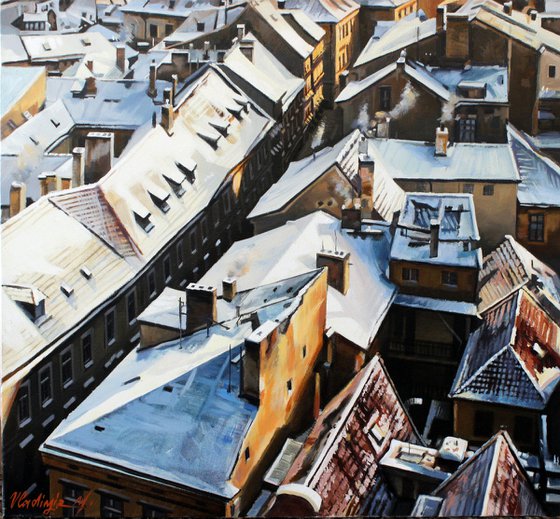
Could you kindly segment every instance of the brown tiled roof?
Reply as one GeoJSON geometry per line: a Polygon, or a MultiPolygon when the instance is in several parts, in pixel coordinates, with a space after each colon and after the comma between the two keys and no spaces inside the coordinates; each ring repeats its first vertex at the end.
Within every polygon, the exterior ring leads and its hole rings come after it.
{"type": "Polygon", "coordinates": [[[551,395],[560,382],[560,326],[539,304],[528,290],[520,289],[483,314],[484,323],[471,336],[461,362],[450,396],[463,399],[483,401],[533,409],[544,409],[551,395]]]}
{"type": "Polygon", "coordinates": [[[379,461],[389,448],[392,439],[415,442],[419,442],[419,436],[401,402],[380,358],[375,356],[356,376],[344,390],[328,404],[319,418],[283,483],[297,483],[307,485],[323,499],[319,515],[354,515],[363,513],[376,515],[385,512],[392,499],[389,488],[378,469],[379,461]]]}
{"type": "Polygon", "coordinates": [[[507,432],[501,431],[492,438],[468,460],[449,478],[434,491],[433,495],[443,499],[438,516],[501,516],[542,515],[543,512],[532,486],[519,460],[515,449],[507,432]]]}

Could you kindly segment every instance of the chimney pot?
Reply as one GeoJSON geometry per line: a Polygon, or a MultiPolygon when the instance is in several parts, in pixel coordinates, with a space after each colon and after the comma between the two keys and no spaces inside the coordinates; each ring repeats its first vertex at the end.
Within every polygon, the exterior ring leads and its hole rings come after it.
{"type": "Polygon", "coordinates": [[[149,82],[148,95],[154,99],[157,95],[157,89],[156,85],[157,75],[157,67],[155,61],[156,60],[152,60],[149,71],[149,82]]]}
{"type": "Polygon", "coordinates": [[[26,206],[26,184],[22,182],[13,181],[11,185],[10,190],[10,197],[9,216],[12,217],[22,211],[26,206]]]}
{"type": "Polygon", "coordinates": [[[507,14],[511,14],[513,5],[511,0],[503,4],[503,12],[507,14]]]}
{"type": "Polygon", "coordinates": [[[328,267],[328,284],[340,292],[345,295],[348,292],[350,280],[350,253],[323,251],[316,254],[316,268],[328,267]]]}
{"type": "Polygon", "coordinates": [[[88,96],[95,96],[97,92],[96,79],[96,78],[92,76],[87,78],[86,77],[85,95],[88,96]]]}
{"type": "Polygon", "coordinates": [[[194,283],[187,285],[186,295],[187,315],[187,333],[189,334],[212,325],[217,321],[217,288],[200,286],[194,283]]]}
{"type": "Polygon", "coordinates": [[[224,300],[230,302],[234,299],[237,294],[237,280],[234,278],[225,278],[222,283],[222,291],[224,300]]]}
{"type": "Polygon", "coordinates": [[[430,257],[433,258],[438,256],[439,242],[439,235],[440,225],[438,221],[434,219],[430,221],[430,257]]]}
{"type": "Polygon", "coordinates": [[[47,175],[43,173],[37,176],[40,184],[40,196],[44,196],[48,194],[48,182],[47,175]]]}
{"type": "Polygon", "coordinates": [[[125,47],[124,45],[120,44],[116,46],[116,64],[119,69],[120,70],[124,72],[126,68],[125,47]]]}
{"type": "Polygon", "coordinates": [[[76,187],[84,185],[85,169],[85,147],[75,147],[72,151],[72,187],[76,187]]]}
{"type": "Polygon", "coordinates": [[[174,118],[174,111],[172,106],[168,102],[162,106],[161,123],[162,126],[170,136],[173,132],[174,118]]]}

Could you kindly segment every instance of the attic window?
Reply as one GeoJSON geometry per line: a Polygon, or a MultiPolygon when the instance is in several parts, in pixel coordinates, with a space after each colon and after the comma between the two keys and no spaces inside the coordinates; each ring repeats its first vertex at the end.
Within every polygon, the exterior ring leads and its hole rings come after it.
{"type": "Polygon", "coordinates": [[[91,45],[91,40],[90,42],[89,38],[82,38],[81,41],[82,45],[86,47],[91,45]]]}
{"type": "Polygon", "coordinates": [[[248,100],[242,97],[238,96],[234,96],[234,101],[239,105],[244,108],[247,113],[248,113],[249,109],[248,104],[249,104],[248,100]]]}
{"type": "Polygon", "coordinates": [[[215,149],[219,148],[218,147],[218,142],[221,136],[220,134],[213,133],[209,133],[202,131],[197,131],[197,135],[204,140],[209,144],[215,149]]]}
{"type": "Polygon", "coordinates": [[[105,427],[99,425],[95,425],[94,428],[97,431],[101,432],[105,430],[105,427]]]}
{"type": "Polygon", "coordinates": [[[197,28],[197,32],[204,32],[205,30],[205,23],[203,22],[197,22],[196,26],[197,28]]]}
{"type": "Polygon", "coordinates": [[[127,385],[137,381],[140,380],[141,377],[140,376],[136,376],[130,379],[129,379],[123,383],[123,385],[127,385]]]}
{"type": "Polygon", "coordinates": [[[167,213],[170,209],[168,202],[169,196],[170,198],[170,193],[168,193],[162,189],[154,187],[148,188],[148,192],[151,198],[154,203],[163,213],[167,213]]]}
{"type": "Polygon", "coordinates": [[[74,290],[74,289],[67,284],[66,283],[62,283],[60,287],[61,290],[66,297],[70,297],[73,294],[74,290]]]}
{"type": "Polygon", "coordinates": [[[60,126],[60,122],[54,119],[51,119],[51,123],[57,128],[60,126]]]}
{"type": "Polygon", "coordinates": [[[173,391],[173,387],[169,385],[165,385],[163,388],[164,391],[167,392],[172,393],[173,391]]]}
{"type": "Polygon", "coordinates": [[[136,222],[141,226],[144,231],[148,233],[154,228],[154,224],[150,220],[151,213],[146,209],[142,207],[138,206],[133,210],[135,217],[136,222]]]}
{"type": "Polygon", "coordinates": [[[39,145],[39,141],[35,139],[36,138],[30,136],[29,138],[33,144],[38,145],[39,145]]]}
{"type": "Polygon", "coordinates": [[[177,161],[175,163],[177,167],[186,177],[190,184],[194,184],[195,180],[196,180],[195,173],[197,166],[196,162],[190,160],[185,165],[177,161]]]}
{"type": "Polygon", "coordinates": [[[228,135],[228,129],[230,125],[228,122],[219,120],[211,120],[209,123],[210,126],[217,130],[220,134],[224,136],[224,137],[228,135]]]}
{"type": "Polygon", "coordinates": [[[232,115],[238,119],[242,119],[242,109],[241,107],[231,106],[227,106],[226,108],[232,115]]]}
{"type": "Polygon", "coordinates": [[[547,352],[546,351],[541,345],[536,342],[535,342],[532,347],[532,352],[541,359],[545,357],[547,352]]]}
{"type": "Polygon", "coordinates": [[[369,437],[372,441],[375,446],[380,447],[382,444],[384,439],[387,434],[385,428],[381,427],[379,423],[380,421],[380,417],[378,412],[375,413],[367,424],[366,429],[369,437]]]}
{"type": "Polygon", "coordinates": [[[88,280],[92,278],[93,275],[91,271],[85,266],[84,266],[80,268],[80,272],[84,278],[88,280]]]}
{"type": "Polygon", "coordinates": [[[177,175],[174,175],[166,173],[163,176],[170,186],[175,194],[178,198],[182,197],[185,192],[185,190],[182,184],[185,179],[181,178],[177,175]]]}
{"type": "Polygon", "coordinates": [[[47,42],[43,42],[42,46],[45,51],[51,51],[52,49],[49,43],[47,42]]]}

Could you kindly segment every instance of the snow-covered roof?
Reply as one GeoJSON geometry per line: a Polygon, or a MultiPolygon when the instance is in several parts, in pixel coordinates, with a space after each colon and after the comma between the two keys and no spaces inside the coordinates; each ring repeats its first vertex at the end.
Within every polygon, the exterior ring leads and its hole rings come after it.
{"type": "Polygon", "coordinates": [[[461,7],[456,14],[466,14],[469,18],[489,27],[536,50],[540,50],[544,46],[556,52],[560,52],[560,35],[554,33],[542,27],[539,19],[532,21],[529,14],[515,10],[511,10],[509,14],[504,13],[504,9],[501,4],[492,0],[481,1],[479,0],[470,0],[461,7]]]}
{"type": "Polygon", "coordinates": [[[237,277],[239,289],[243,290],[305,272],[316,268],[316,253],[326,249],[350,252],[350,278],[348,292],[344,295],[333,287],[328,287],[327,308],[327,327],[366,351],[376,334],[396,294],[396,288],[386,277],[388,254],[388,226],[379,223],[377,229],[382,231],[381,237],[364,239],[356,234],[341,229],[339,220],[321,211],[317,211],[280,227],[234,244],[202,278],[201,283],[207,285],[217,285],[226,277],[237,277]]]}
{"type": "Polygon", "coordinates": [[[432,500],[421,495],[414,509],[417,516],[464,517],[503,516],[542,516],[543,512],[531,481],[524,469],[518,453],[506,431],[499,431],[472,456],[459,467],[457,471],[446,480],[431,494],[432,500]]]}
{"type": "Polygon", "coordinates": [[[358,67],[375,60],[390,53],[398,51],[418,41],[435,36],[436,32],[436,19],[432,18],[425,20],[419,17],[412,17],[401,20],[393,26],[380,37],[375,36],[370,39],[354,63],[353,67],[358,67]]]}
{"type": "Polygon", "coordinates": [[[28,61],[29,57],[23,44],[21,38],[18,34],[10,34],[3,31],[0,37],[1,46],[0,52],[2,64],[26,62],[28,61]]]}
{"type": "Polygon", "coordinates": [[[454,181],[503,182],[519,182],[519,176],[511,148],[508,144],[462,143],[456,143],[448,147],[446,156],[435,156],[435,145],[417,141],[411,141],[395,139],[381,139],[369,138],[368,143],[368,152],[378,165],[382,165],[394,179],[454,181]]]}
{"type": "Polygon", "coordinates": [[[2,94],[0,97],[0,111],[3,117],[26,92],[42,75],[46,77],[46,72],[44,67],[6,67],[2,66],[0,77],[0,87],[2,94]]]}
{"type": "Polygon", "coordinates": [[[304,32],[317,42],[319,42],[325,35],[325,31],[316,23],[303,11],[299,9],[289,9],[285,8],[280,10],[280,14],[284,17],[291,17],[298,26],[302,28],[304,32]]]}
{"type": "Polygon", "coordinates": [[[57,34],[51,34],[47,33],[36,35],[22,36],[21,39],[30,57],[31,61],[43,61],[68,57],[81,56],[87,55],[93,59],[110,56],[115,61],[115,47],[100,33],[92,32],[87,34],[81,33],[57,34]]]}
{"type": "Polygon", "coordinates": [[[506,235],[504,241],[484,259],[483,267],[480,273],[479,291],[479,310],[482,312],[521,288],[525,286],[543,306],[554,314],[560,315],[560,277],[549,267],[528,251],[511,236],[506,235]]]}
{"type": "Polygon", "coordinates": [[[407,193],[404,208],[400,214],[391,249],[391,260],[396,260],[475,268],[480,268],[482,264],[482,251],[473,244],[480,239],[477,226],[472,195],[463,194],[407,193]],[[430,257],[430,227],[432,222],[436,222],[439,226],[438,237],[438,252],[436,256],[430,257]],[[464,247],[465,242],[469,247],[464,247]]]}
{"type": "Polygon", "coordinates": [[[475,303],[473,303],[462,301],[456,301],[445,299],[440,299],[414,295],[404,294],[398,294],[395,299],[394,304],[411,308],[456,314],[476,316],[477,314],[477,307],[475,303]]]}
{"type": "Polygon", "coordinates": [[[537,302],[526,290],[522,288],[483,313],[483,324],[471,334],[449,396],[453,398],[492,403],[537,410],[543,410],[560,382],[560,326],[537,302]]]}
{"type": "Polygon", "coordinates": [[[542,154],[532,146],[527,136],[509,124],[507,129],[508,139],[512,148],[521,178],[521,182],[518,187],[517,199],[521,206],[554,207],[560,207],[560,167],[554,161],[542,154]]]}
{"type": "Polygon", "coordinates": [[[538,149],[560,149],[560,131],[546,131],[534,136],[532,136],[525,134],[525,137],[538,149]]]}
{"type": "MultiPolygon", "coordinates": [[[[258,319],[263,323],[276,319],[283,320],[295,312],[301,303],[302,294],[319,274],[317,271],[241,294],[232,302],[219,301],[218,320],[221,324],[172,342],[131,352],[100,385],[49,437],[42,448],[43,452],[54,452],[67,458],[109,465],[122,471],[142,472],[144,478],[156,478],[230,498],[239,491],[229,480],[243,441],[257,413],[257,406],[239,396],[241,375],[239,358],[244,340],[254,332],[250,319],[238,319],[237,306],[242,317],[246,318],[258,308],[262,310],[258,319]]],[[[169,302],[177,311],[177,300],[169,302]]],[[[162,303],[170,297],[163,292],[162,303]]]]}
{"type": "Polygon", "coordinates": [[[360,130],[356,130],[332,147],[327,147],[314,154],[296,162],[292,162],[284,174],[260,199],[247,218],[255,218],[281,210],[332,168],[337,167],[339,172],[346,178],[350,185],[356,186],[356,178],[358,174],[358,145],[360,138],[360,130]]]}
{"type": "Polygon", "coordinates": [[[352,0],[287,0],[285,6],[290,9],[302,9],[315,23],[336,23],[342,20],[352,13],[356,11],[360,8],[360,4],[352,0]]]}
{"type": "Polygon", "coordinates": [[[241,43],[249,42],[252,46],[252,60],[248,59],[240,49],[239,43],[227,54],[224,60],[224,66],[248,83],[254,88],[263,93],[266,97],[275,102],[280,102],[285,110],[289,107],[298,93],[302,91],[304,86],[304,80],[293,75],[278,60],[252,33],[248,33],[241,43]]]}

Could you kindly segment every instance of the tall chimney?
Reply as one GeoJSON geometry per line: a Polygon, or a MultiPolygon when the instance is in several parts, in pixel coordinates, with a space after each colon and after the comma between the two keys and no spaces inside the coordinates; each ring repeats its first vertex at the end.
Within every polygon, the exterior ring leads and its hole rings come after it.
{"type": "Polygon", "coordinates": [[[359,172],[361,187],[361,192],[360,194],[361,200],[362,218],[371,218],[373,210],[373,202],[374,168],[375,164],[373,159],[365,154],[360,154],[358,159],[359,163],[359,172]]]}
{"type": "Polygon", "coordinates": [[[503,4],[503,12],[507,14],[511,14],[512,12],[513,5],[512,1],[508,1],[503,4]]]}
{"type": "Polygon", "coordinates": [[[157,69],[155,61],[156,60],[152,60],[149,71],[149,82],[148,95],[151,97],[156,97],[157,95],[156,78],[157,80],[157,69]]]}
{"type": "Polygon", "coordinates": [[[95,182],[104,176],[112,168],[114,153],[114,134],[110,132],[89,132],[86,138],[85,142],[84,183],[91,183],[95,182]]]}
{"type": "Polygon", "coordinates": [[[432,219],[430,222],[430,257],[433,258],[438,256],[439,242],[439,235],[440,225],[437,219],[432,219]]]}
{"type": "Polygon", "coordinates": [[[86,82],[85,89],[85,95],[90,97],[94,97],[97,93],[96,78],[92,76],[91,77],[87,77],[85,81],[86,82]]]}
{"type": "Polygon", "coordinates": [[[87,60],[86,63],[86,67],[92,72],[93,72],[94,64],[93,60],[87,60]]]}
{"type": "Polygon", "coordinates": [[[85,147],[75,147],[72,151],[72,187],[76,187],[84,185],[85,169],[85,147]]]}
{"type": "Polygon", "coordinates": [[[69,189],[72,187],[71,180],[72,179],[68,178],[59,177],[60,185],[60,189],[63,190],[69,189]]]}
{"type": "Polygon", "coordinates": [[[237,24],[237,35],[238,41],[242,41],[245,37],[245,25],[243,24],[237,24]]]}
{"type": "Polygon", "coordinates": [[[447,10],[447,6],[445,5],[440,5],[437,7],[436,18],[436,29],[437,33],[441,33],[445,28],[445,21],[447,10]]]}
{"type": "Polygon", "coordinates": [[[125,50],[125,46],[122,44],[118,44],[116,47],[116,65],[119,69],[120,70],[124,72],[126,68],[125,50]]]}
{"type": "Polygon", "coordinates": [[[26,206],[26,184],[22,182],[13,181],[11,185],[10,190],[10,197],[9,216],[12,217],[22,211],[26,206]]]}
{"type": "Polygon", "coordinates": [[[448,141],[449,139],[448,129],[442,124],[441,126],[436,129],[435,154],[437,156],[447,156],[448,141]]]}
{"type": "Polygon", "coordinates": [[[48,192],[48,184],[47,175],[44,173],[40,173],[42,174],[39,174],[37,178],[38,178],[40,185],[40,196],[44,196],[49,193],[48,192]]]}
{"type": "Polygon", "coordinates": [[[278,9],[284,9],[285,7],[285,0],[277,0],[278,9]]]}
{"type": "Polygon", "coordinates": [[[347,207],[342,206],[341,211],[341,228],[346,229],[361,230],[361,212],[360,208],[357,208],[352,204],[347,207]]]}
{"type": "Polygon", "coordinates": [[[172,89],[171,87],[167,87],[164,89],[163,96],[164,102],[171,105],[173,104],[173,100],[172,89]]]}
{"type": "Polygon", "coordinates": [[[208,60],[209,58],[210,42],[208,41],[204,41],[203,46],[203,60],[208,60]]]}
{"type": "Polygon", "coordinates": [[[230,302],[234,299],[237,294],[237,279],[230,277],[223,279],[222,286],[222,292],[224,300],[230,302]]]}
{"type": "Polygon", "coordinates": [[[317,253],[316,262],[316,268],[328,267],[328,284],[329,285],[345,295],[349,289],[350,277],[350,253],[346,253],[341,251],[322,251],[317,253]]]}
{"type": "Polygon", "coordinates": [[[403,49],[400,54],[399,58],[397,60],[397,67],[401,69],[405,67],[407,54],[405,49],[403,49]]]}
{"type": "Polygon", "coordinates": [[[174,119],[174,111],[172,105],[168,103],[162,106],[161,121],[162,126],[168,134],[168,135],[172,135],[173,131],[174,119]]]}
{"type": "Polygon", "coordinates": [[[186,291],[187,317],[186,333],[189,334],[213,325],[217,319],[217,291],[214,287],[198,285],[194,283],[190,283],[187,287],[186,291]]]}
{"type": "Polygon", "coordinates": [[[178,75],[176,74],[172,74],[171,78],[172,86],[173,104],[176,98],[176,96],[178,92],[178,81],[179,83],[178,75]]]}

